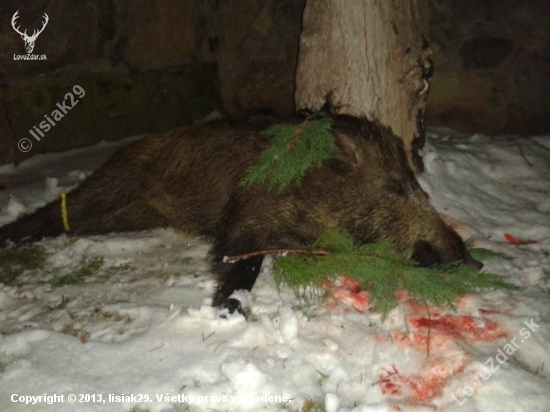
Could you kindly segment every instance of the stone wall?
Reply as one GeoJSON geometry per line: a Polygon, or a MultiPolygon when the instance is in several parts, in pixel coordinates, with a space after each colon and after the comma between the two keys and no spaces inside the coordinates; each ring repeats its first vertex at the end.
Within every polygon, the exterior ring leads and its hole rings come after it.
{"type": "Polygon", "coordinates": [[[305,4],[305,0],[231,0],[222,2],[221,16],[222,20],[222,34],[220,38],[218,67],[220,91],[226,112],[233,115],[240,115],[256,110],[270,110],[283,115],[294,113],[294,77],[297,63],[299,36],[303,9],[305,4]]]}
{"type": "MultiPolygon", "coordinates": [[[[85,1],[63,0],[1,0],[0,9],[0,163],[15,162],[38,152],[62,150],[143,133],[164,130],[200,118],[216,108],[236,117],[267,110],[286,115],[293,112],[294,75],[298,53],[298,43],[304,0],[105,0],[85,1]],[[25,154],[16,148],[21,138],[33,139],[29,132],[53,112],[77,83],[87,94],[25,154]],[[9,24],[16,10],[20,10],[17,26],[29,33],[42,27],[44,12],[49,15],[49,23],[37,39],[33,54],[48,56],[44,61],[20,61],[12,56],[26,54],[23,41],[9,24]]],[[[427,125],[445,126],[464,131],[529,134],[550,131],[550,2],[543,0],[430,0],[431,44],[434,51],[435,72],[427,110],[427,125]]]]}
{"type": "Polygon", "coordinates": [[[39,152],[62,150],[92,144],[100,140],[114,140],[132,135],[168,129],[202,117],[216,108],[232,115],[245,115],[258,110],[268,110],[283,114],[293,113],[294,75],[301,18],[304,0],[110,0],[85,1],[63,0],[3,0],[0,4],[0,15],[4,24],[0,25],[0,102],[0,163],[17,162],[39,152]],[[74,85],[80,85],[87,94],[38,141],[29,133],[57,109],[57,104],[63,101],[74,85]],[[49,22],[37,39],[33,54],[48,56],[45,61],[23,61],[14,59],[13,54],[25,54],[24,42],[9,24],[16,10],[20,10],[16,26],[30,33],[42,27],[44,13],[48,14],[49,22]],[[22,138],[29,138],[34,147],[27,153],[22,153],[16,146],[22,138]]]}
{"type": "Polygon", "coordinates": [[[216,54],[208,48],[209,16],[213,16],[217,2],[174,0],[107,0],[85,1],[63,0],[3,0],[0,4],[0,14],[3,18],[0,27],[0,102],[0,162],[18,162],[31,155],[42,152],[63,150],[92,144],[101,140],[116,140],[132,135],[164,130],[193,121],[220,107],[217,79],[216,54]],[[47,61],[17,61],[12,55],[26,54],[22,38],[13,29],[10,23],[16,10],[20,13],[15,25],[29,34],[42,27],[45,12],[49,17],[49,22],[37,39],[33,54],[46,55],[47,61]],[[79,102],[38,141],[29,133],[58,108],[57,103],[69,104],[70,98],[79,102]],[[16,146],[22,138],[29,138],[34,147],[27,153],[22,153],[16,146]],[[80,99],[69,96],[74,85],[81,85],[86,95],[80,99]]]}
{"type": "Polygon", "coordinates": [[[427,107],[427,124],[433,126],[444,126],[467,132],[510,133],[525,135],[550,132],[550,2],[545,0],[528,0],[524,1],[510,0],[431,0],[431,45],[434,52],[435,71],[427,107]]]}

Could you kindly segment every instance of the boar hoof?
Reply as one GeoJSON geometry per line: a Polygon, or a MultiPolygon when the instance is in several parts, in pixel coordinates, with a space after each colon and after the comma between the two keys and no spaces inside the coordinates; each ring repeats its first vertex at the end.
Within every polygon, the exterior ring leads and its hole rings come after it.
{"type": "Polygon", "coordinates": [[[243,308],[241,302],[238,300],[233,298],[229,298],[219,306],[222,311],[221,318],[227,318],[227,313],[225,313],[224,309],[227,310],[228,314],[232,314],[237,312],[244,316],[246,320],[251,320],[252,316],[251,312],[249,308],[243,308]]]}

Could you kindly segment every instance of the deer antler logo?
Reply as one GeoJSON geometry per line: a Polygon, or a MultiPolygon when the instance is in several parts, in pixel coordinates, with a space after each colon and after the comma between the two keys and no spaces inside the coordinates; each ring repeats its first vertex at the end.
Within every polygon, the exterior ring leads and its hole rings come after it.
{"type": "Polygon", "coordinates": [[[12,18],[11,24],[14,30],[19,34],[20,34],[25,43],[25,47],[27,52],[27,54],[31,54],[34,48],[36,39],[44,29],[48,23],[49,19],[48,15],[44,12],[44,22],[42,28],[39,30],[34,30],[33,35],[29,37],[26,32],[21,32],[17,26],[16,28],[16,21],[18,17],[18,11],[16,11],[12,18]]]}

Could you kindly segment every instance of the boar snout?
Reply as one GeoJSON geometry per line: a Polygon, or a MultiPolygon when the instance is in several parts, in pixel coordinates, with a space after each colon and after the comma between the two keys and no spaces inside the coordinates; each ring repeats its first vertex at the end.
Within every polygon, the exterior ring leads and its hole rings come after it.
{"type": "Polygon", "coordinates": [[[443,242],[436,243],[423,240],[417,240],[414,244],[411,259],[423,267],[433,267],[459,261],[466,265],[475,269],[479,270],[483,267],[482,263],[472,258],[466,249],[465,245],[458,235],[453,231],[449,230],[443,242]]]}

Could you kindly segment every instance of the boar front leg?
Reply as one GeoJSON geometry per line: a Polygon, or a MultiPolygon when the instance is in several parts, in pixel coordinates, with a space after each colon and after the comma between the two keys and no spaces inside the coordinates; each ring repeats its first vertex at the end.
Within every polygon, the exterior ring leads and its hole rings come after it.
{"type": "Polygon", "coordinates": [[[246,316],[246,314],[238,300],[230,297],[236,290],[244,290],[251,291],[260,271],[263,259],[263,256],[253,257],[254,258],[243,259],[233,263],[227,263],[223,262],[223,256],[218,256],[213,265],[213,270],[216,274],[218,278],[218,286],[213,299],[213,304],[215,307],[226,308],[232,313],[237,311],[246,316]]]}

